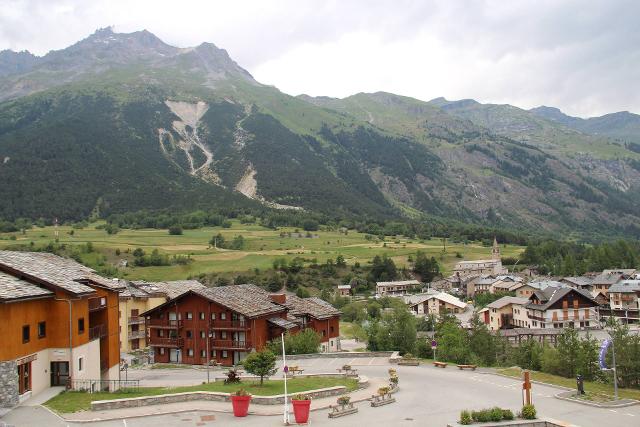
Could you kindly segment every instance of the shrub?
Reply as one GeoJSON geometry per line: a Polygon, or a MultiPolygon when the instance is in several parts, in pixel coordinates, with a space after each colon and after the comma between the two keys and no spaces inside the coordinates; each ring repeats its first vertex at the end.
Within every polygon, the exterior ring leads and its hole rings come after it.
{"type": "Polygon", "coordinates": [[[241,381],[240,377],[237,370],[235,369],[231,369],[226,373],[227,377],[224,381],[224,384],[233,384],[240,383],[241,381]]]}
{"type": "Polygon", "coordinates": [[[398,384],[399,380],[397,376],[391,376],[389,380],[391,384],[393,384],[395,386],[398,384]]]}
{"type": "Polygon", "coordinates": [[[311,400],[311,398],[310,396],[305,394],[300,393],[298,394],[293,395],[291,399],[294,400],[300,401],[301,400],[311,400]]]}
{"type": "Polygon", "coordinates": [[[388,372],[391,377],[397,376],[397,370],[393,368],[389,368],[388,372]]]}
{"type": "Polygon", "coordinates": [[[176,225],[177,226],[172,226],[168,229],[168,233],[171,235],[182,235],[183,233],[183,231],[181,227],[176,225]]]}
{"type": "Polygon", "coordinates": [[[344,371],[350,370],[352,369],[351,365],[346,364],[342,366],[342,370],[346,370],[344,371]]]}
{"type": "Polygon", "coordinates": [[[462,410],[464,411],[461,411],[460,416],[459,423],[463,425],[468,425],[472,424],[473,420],[470,411],[466,410],[462,410]]]}
{"type": "Polygon", "coordinates": [[[476,411],[472,411],[472,419],[477,422],[487,422],[491,421],[491,410],[487,409],[483,409],[483,410],[476,411]]]}
{"type": "Polygon", "coordinates": [[[384,386],[382,387],[381,387],[377,390],[378,394],[378,395],[383,396],[389,393],[391,388],[384,386]]]}
{"type": "Polygon", "coordinates": [[[235,392],[234,395],[237,396],[252,396],[243,388],[241,388],[235,392]]]}
{"type": "Polygon", "coordinates": [[[512,420],[515,418],[513,413],[511,410],[507,409],[503,409],[502,412],[502,419],[505,420],[512,420]]]}
{"type": "Polygon", "coordinates": [[[491,421],[493,421],[497,422],[502,420],[503,416],[503,411],[500,407],[495,407],[490,410],[490,415],[491,421]]]}
{"type": "Polygon", "coordinates": [[[346,395],[345,396],[341,396],[337,398],[337,403],[340,405],[345,405],[349,404],[350,400],[350,396],[346,395]]]}
{"type": "Polygon", "coordinates": [[[521,417],[524,419],[535,419],[536,417],[536,410],[534,405],[523,405],[521,413],[521,417]]]}

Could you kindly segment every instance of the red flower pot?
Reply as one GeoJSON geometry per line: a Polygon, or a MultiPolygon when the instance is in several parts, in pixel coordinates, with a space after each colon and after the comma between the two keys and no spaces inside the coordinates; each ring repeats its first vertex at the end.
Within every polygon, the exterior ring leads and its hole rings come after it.
{"type": "Polygon", "coordinates": [[[249,405],[251,400],[251,396],[238,396],[232,395],[231,398],[234,416],[237,417],[246,417],[248,413],[249,405]]]}
{"type": "Polygon", "coordinates": [[[293,409],[296,423],[300,424],[304,424],[308,422],[310,409],[311,400],[292,400],[293,409]]]}

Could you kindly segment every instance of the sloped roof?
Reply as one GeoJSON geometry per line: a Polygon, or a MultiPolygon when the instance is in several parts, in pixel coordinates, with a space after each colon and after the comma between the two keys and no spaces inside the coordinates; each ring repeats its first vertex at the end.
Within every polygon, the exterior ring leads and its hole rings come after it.
{"type": "Polygon", "coordinates": [[[190,291],[202,296],[216,303],[224,306],[247,317],[254,317],[282,312],[285,309],[280,305],[273,302],[265,290],[257,286],[250,284],[244,284],[242,285],[236,285],[198,289],[196,289],[190,291]]]}
{"type": "Polygon", "coordinates": [[[321,320],[327,319],[333,317],[338,316],[342,313],[330,304],[322,299],[314,297],[308,298],[300,298],[294,295],[288,295],[284,304],[284,306],[288,308],[290,313],[295,316],[308,315],[316,319],[321,320]]]}
{"type": "Polygon", "coordinates": [[[205,285],[195,280],[178,280],[174,281],[151,282],[141,281],[134,281],[133,284],[138,288],[145,292],[150,296],[160,294],[164,295],[171,299],[175,298],[182,294],[188,292],[189,290],[208,289],[205,285]]]}
{"type": "Polygon", "coordinates": [[[445,292],[432,292],[434,293],[418,294],[410,296],[405,298],[405,302],[411,306],[414,306],[418,304],[421,304],[431,299],[437,299],[458,307],[460,308],[464,308],[468,305],[452,295],[445,292]]]}
{"type": "Polygon", "coordinates": [[[267,319],[268,322],[274,325],[284,329],[292,329],[298,326],[297,324],[292,321],[278,317],[274,317],[267,319]]]}
{"type": "Polygon", "coordinates": [[[527,304],[529,300],[526,298],[522,298],[509,296],[505,296],[487,305],[487,308],[499,309],[511,304],[523,305],[527,304]]]}
{"type": "Polygon", "coordinates": [[[50,297],[55,294],[51,291],[0,271],[0,302],[9,302],[14,300],[50,297]]]}
{"type": "Polygon", "coordinates": [[[622,269],[620,270],[604,270],[593,279],[593,284],[602,285],[612,285],[627,277],[631,276],[636,270],[630,269],[622,269]]]}
{"type": "Polygon", "coordinates": [[[115,290],[121,290],[125,288],[120,282],[107,279],[100,276],[95,271],[76,262],[53,254],[41,252],[30,252],[8,251],[0,250],[0,269],[17,271],[22,276],[44,282],[74,294],[86,294],[94,292],[93,288],[81,282],[90,282],[95,286],[115,290]]]}
{"type": "Polygon", "coordinates": [[[609,288],[609,293],[631,293],[640,292],[640,280],[626,280],[620,282],[613,285],[609,288]]]}
{"type": "Polygon", "coordinates": [[[562,287],[560,288],[551,286],[541,290],[536,290],[530,299],[535,295],[543,304],[534,304],[530,302],[527,304],[527,308],[538,310],[546,310],[569,293],[575,292],[590,300],[594,305],[598,305],[589,292],[585,290],[568,287],[562,287]]]}
{"type": "Polygon", "coordinates": [[[574,285],[583,287],[586,286],[591,286],[593,283],[593,278],[584,276],[575,276],[571,277],[564,277],[562,280],[574,285]]]}
{"type": "Polygon", "coordinates": [[[376,286],[384,286],[397,285],[395,286],[402,285],[420,285],[421,283],[417,280],[407,280],[403,281],[394,281],[380,282],[376,282],[376,286]]]}

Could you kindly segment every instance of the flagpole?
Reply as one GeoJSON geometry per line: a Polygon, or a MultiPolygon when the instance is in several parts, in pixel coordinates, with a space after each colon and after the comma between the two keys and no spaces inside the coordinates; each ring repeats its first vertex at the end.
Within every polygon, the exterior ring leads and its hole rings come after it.
{"type": "Polygon", "coordinates": [[[281,334],[282,350],[283,363],[284,381],[284,408],[283,417],[284,425],[289,425],[288,403],[287,388],[287,381],[288,369],[286,363],[286,356],[284,338],[284,334],[281,334]]]}

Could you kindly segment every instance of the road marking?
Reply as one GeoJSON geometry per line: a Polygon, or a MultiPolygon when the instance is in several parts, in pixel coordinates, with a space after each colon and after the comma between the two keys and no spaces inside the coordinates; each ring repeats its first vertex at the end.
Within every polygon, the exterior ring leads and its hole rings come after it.
{"type": "Polygon", "coordinates": [[[127,424],[125,419],[122,419],[124,427],[127,427],[127,424]]]}
{"type": "Polygon", "coordinates": [[[635,415],[630,413],[624,413],[624,415],[631,416],[631,417],[635,417],[635,415]]]}
{"type": "Polygon", "coordinates": [[[368,364],[369,365],[371,365],[374,361],[376,359],[372,358],[371,359],[368,364]]]}
{"type": "Polygon", "coordinates": [[[355,359],[356,358],[354,358],[350,360],[348,364],[351,365],[354,363],[355,359]]]}
{"type": "Polygon", "coordinates": [[[331,359],[329,363],[328,364],[328,365],[332,365],[337,361],[339,360],[336,358],[332,358],[334,359],[331,359]]]}
{"type": "Polygon", "coordinates": [[[617,413],[617,411],[612,409],[609,409],[609,411],[616,413],[617,413]]]}

